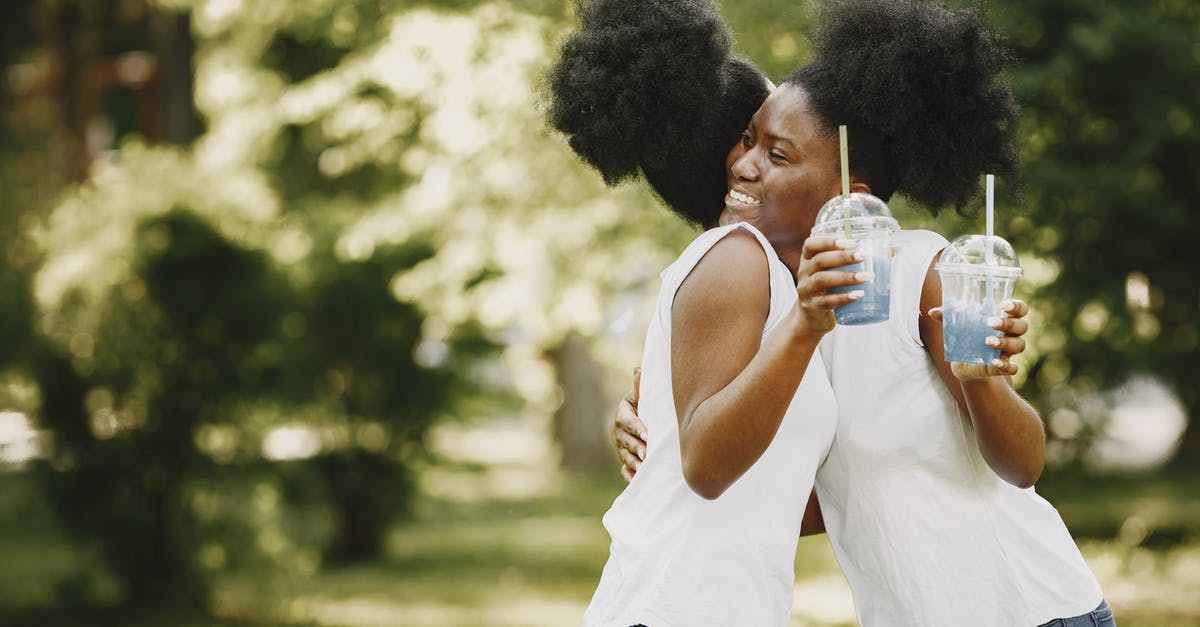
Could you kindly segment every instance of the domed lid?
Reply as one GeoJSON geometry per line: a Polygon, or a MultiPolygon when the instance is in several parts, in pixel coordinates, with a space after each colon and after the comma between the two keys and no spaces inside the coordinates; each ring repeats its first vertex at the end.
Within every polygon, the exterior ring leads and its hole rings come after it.
{"type": "Polygon", "coordinates": [[[943,251],[937,267],[939,271],[987,273],[997,277],[1019,277],[1022,272],[1016,253],[1007,241],[999,237],[974,234],[958,237],[943,251]]]}
{"type": "Polygon", "coordinates": [[[886,228],[893,231],[898,230],[899,226],[886,203],[874,195],[863,193],[852,193],[848,197],[839,194],[826,202],[818,212],[813,229],[814,234],[836,234],[849,228],[855,230],[886,228]]]}

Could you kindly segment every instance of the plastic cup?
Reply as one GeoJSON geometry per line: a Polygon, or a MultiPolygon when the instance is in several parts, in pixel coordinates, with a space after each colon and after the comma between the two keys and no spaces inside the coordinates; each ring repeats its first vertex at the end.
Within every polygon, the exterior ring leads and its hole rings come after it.
{"type": "Polygon", "coordinates": [[[1000,351],[986,345],[986,337],[1004,335],[988,325],[987,319],[1000,316],[999,304],[1012,297],[1018,279],[1022,272],[1016,255],[1009,243],[1000,237],[980,235],[966,235],[956,239],[943,252],[937,267],[941,280],[945,358],[949,362],[987,365],[1000,356],[1000,351]]]}
{"type": "Polygon", "coordinates": [[[859,284],[829,288],[829,293],[841,293],[863,289],[864,297],[834,310],[836,323],[843,325],[862,325],[882,322],[889,319],[890,305],[890,274],[892,234],[899,229],[899,224],[892,216],[890,209],[881,199],[869,194],[855,193],[848,196],[837,196],[828,201],[818,213],[812,233],[854,240],[856,246],[854,250],[864,253],[865,259],[861,262],[832,269],[847,272],[871,272],[875,276],[870,280],[859,284]]]}

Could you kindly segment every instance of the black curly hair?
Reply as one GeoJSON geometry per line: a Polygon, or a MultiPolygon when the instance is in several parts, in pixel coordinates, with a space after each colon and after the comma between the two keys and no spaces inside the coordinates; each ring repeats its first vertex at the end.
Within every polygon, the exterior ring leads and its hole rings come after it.
{"type": "MultiPolygon", "coordinates": [[[[1020,109],[1001,72],[1010,59],[1000,36],[986,27],[979,9],[950,10],[936,3],[920,0],[831,0],[821,15],[814,39],[814,59],[784,79],[803,88],[824,130],[834,134],[839,123],[849,126],[851,168],[884,200],[899,192],[935,213],[947,205],[968,216],[977,208],[981,174],[1015,177],[1018,158],[1014,139],[1020,109]]],[[[678,215],[706,227],[713,226],[723,209],[727,183],[725,156],[767,95],[765,76],[753,65],[730,52],[730,32],[709,0],[592,0],[580,7],[580,28],[566,41],[561,58],[550,72],[550,123],[568,136],[571,147],[612,185],[642,173],[658,194],[678,215]]]]}
{"type": "Polygon", "coordinates": [[[731,53],[731,32],[710,0],[591,0],[579,6],[580,27],[567,38],[560,56],[547,75],[550,124],[566,135],[573,150],[598,171],[610,186],[643,174],[659,197],[677,214],[704,227],[714,226],[722,210],[727,189],[725,157],[769,93],[767,78],[753,64],[731,53]]]}
{"type": "Polygon", "coordinates": [[[823,13],[814,37],[814,60],[787,77],[784,82],[802,86],[826,131],[835,132],[838,124],[847,124],[850,138],[850,165],[870,186],[874,194],[886,200],[896,191],[916,201],[936,214],[941,207],[952,206],[962,215],[973,213],[982,173],[1015,176],[1018,162],[1014,138],[1020,109],[1009,87],[998,79],[1010,58],[999,35],[986,27],[979,9],[949,10],[936,4],[917,0],[834,0],[823,13]]]}

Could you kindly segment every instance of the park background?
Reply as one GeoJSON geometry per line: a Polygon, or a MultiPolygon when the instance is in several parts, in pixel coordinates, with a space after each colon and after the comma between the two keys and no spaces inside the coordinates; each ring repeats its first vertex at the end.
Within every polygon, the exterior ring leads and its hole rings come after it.
{"type": "MultiPolygon", "coordinates": [[[[0,3],[0,625],[263,625],[545,626],[577,624],[608,551],[600,516],[622,486],[605,424],[630,382],[660,271],[694,234],[638,183],[607,189],[545,125],[542,76],[574,19],[574,3],[557,0],[28,0],[0,3]]],[[[1060,508],[1124,626],[1200,625],[1200,141],[1200,5],[1190,0],[1005,0],[986,5],[988,20],[1006,35],[1019,61],[1010,75],[1023,107],[1021,179],[998,181],[998,233],[1015,243],[1026,270],[1019,293],[1032,303],[1035,326],[1017,383],[1047,419],[1049,465],[1037,488],[1060,508]]],[[[721,1],[738,50],[778,79],[807,57],[813,4],[772,0],[721,1]]],[[[802,539],[798,558],[794,625],[853,625],[849,594],[824,537],[802,539]]],[[[895,201],[902,223],[954,235],[982,230],[982,219],[924,215],[895,201]]]]}

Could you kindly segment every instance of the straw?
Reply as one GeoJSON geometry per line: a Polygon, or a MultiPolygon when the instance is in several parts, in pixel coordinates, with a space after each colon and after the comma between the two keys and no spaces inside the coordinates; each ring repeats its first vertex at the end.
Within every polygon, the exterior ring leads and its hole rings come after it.
{"type": "Polygon", "coordinates": [[[994,175],[986,174],[986,237],[985,241],[986,269],[986,297],[985,302],[990,310],[993,300],[993,274],[995,263],[993,247],[994,225],[994,175]]]}
{"type": "Polygon", "coordinates": [[[992,240],[994,234],[994,175],[986,174],[986,257],[988,265],[995,265],[992,240]]]}
{"type": "MultiPolygon", "coordinates": [[[[847,129],[846,125],[839,125],[840,156],[841,166],[842,194],[844,199],[848,201],[850,197],[850,187],[848,163],[848,148],[847,129]]],[[[851,237],[850,214],[850,205],[847,201],[845,204],[845,215],[844,234],[847,239],[851,237]]]]}
{"type": "Polygon", "coordinates": [[[847,127],[844,125],[839,125],[840,152],[842,188],[843,197],[848,199],[850,196],[850,189],[848,163],[848,150],[847,127]]]}

